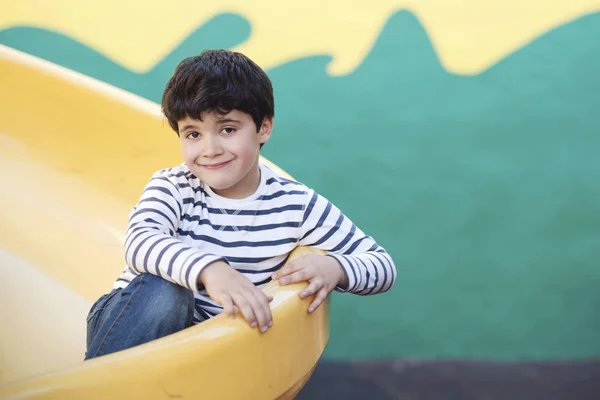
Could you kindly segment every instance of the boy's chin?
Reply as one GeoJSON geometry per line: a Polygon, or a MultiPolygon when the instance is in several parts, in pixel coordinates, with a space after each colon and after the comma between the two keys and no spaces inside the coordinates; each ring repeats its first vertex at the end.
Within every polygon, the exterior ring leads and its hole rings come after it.
{"type": "Polygon", "coordinates": [[[234,188],[238,182],[233,182],[218,180],[214,180],[208,179],[202,182],[207,185],[214,191],[226,191],[230,190],[234,188]]]}
{"type": "Polygon", "coordinates": [[[201,171],[197,176],[204,184],[208,185],[211,189],[216,190],[227,190],[235,186],[237,183],[235,179],[231,179],[231,176],[227,176],[228,174],[215,173],[215,171],[201,171]]]}
{"type": "Polygon", "coordinates": [[[213,191],[227,191],[232,189],[236,185],[226,184],[221,184],[217,183],[215,184],[211,184],[211,182],[205,182],[205,184],[208,184],[213,191]]]}

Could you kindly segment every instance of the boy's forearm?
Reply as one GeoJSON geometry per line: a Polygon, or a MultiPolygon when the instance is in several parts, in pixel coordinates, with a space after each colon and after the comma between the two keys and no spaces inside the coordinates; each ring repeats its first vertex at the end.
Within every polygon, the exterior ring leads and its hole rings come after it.
{"type": "Polygon", "coordinates": [[[217,269],[225,267],[229,267],[229,264],[225,261],[221,259],[216,260],[211,262],[205,265],[204,267],[198,275],[197,280],[197,284],[199,288],[203,288],[205,286],[207,279],[210,279],[210,274],[217,269]]]}
{"type": "Polygon", "coordinates": [[[181,241],[168,235],[152,229],[141,229],[126,239],[126,260],[129,267],[138,273],[150,273],[170,280],[197,293],[200,289],[198,283],[199,276],[205,267],[217,261],[226,261],[223,257],[209,253],[205,253],[185,244],[181,241]]]}

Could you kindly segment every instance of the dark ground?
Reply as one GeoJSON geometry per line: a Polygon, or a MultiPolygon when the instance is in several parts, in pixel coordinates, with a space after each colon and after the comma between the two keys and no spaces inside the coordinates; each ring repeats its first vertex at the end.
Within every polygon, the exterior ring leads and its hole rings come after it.
{"type": "Polygon", "coordinates": [[[600,359],[576,362],[519,362],[511,363],[452,361],[415,361],[405,360],[350,362],[321,361],[313,376],[297,398],[299,400],[314,400],[337,399],[349,400],[368,399],[399,399],[422,400],[440,399],[457,400],[483,399],[488,400],[506,399],[515,400],[556,400],[560,399],[577,400],[600,400],[600,359]]]}

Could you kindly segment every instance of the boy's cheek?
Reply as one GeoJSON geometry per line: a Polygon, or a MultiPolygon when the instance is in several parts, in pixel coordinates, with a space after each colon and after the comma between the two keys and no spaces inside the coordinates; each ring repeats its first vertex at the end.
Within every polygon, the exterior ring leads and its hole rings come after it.
{"type": "Polygon", "coordinates": [[[196,165],[197,153],[195,151],[184,148],[183,150],[182,148],[182,153],[183,159],[187,167],[191,169],[196,165]]]}
{"type": "Polygon", "coordinates": [[[184,160],[187,162],[194,159],[193,154],[193,149],[192,149],[184,144],[183,144],[181,149],[184,160]]]}

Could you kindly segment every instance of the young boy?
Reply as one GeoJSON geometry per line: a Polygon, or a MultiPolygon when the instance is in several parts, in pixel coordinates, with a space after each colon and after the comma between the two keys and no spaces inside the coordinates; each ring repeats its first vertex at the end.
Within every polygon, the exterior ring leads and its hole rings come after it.
{"type": "Polygon", "coordinates": [[[274,102],[272,85],[266,73],[252,61],[240,53],[220,50],[204,52],[181,62],[166,87],[162,101],[163,112],[180,139],[184,163],[176,167],[158,171],[150,180],[130,216],[125,245],[127,266],[110,293],[103,295],[92,307],[88,316],[87,359],[129,348],[179,331],[223,312],[233,317],[238,310],[251,326],[266,332],[273,324],[269,303],[271,299],[260,288],[275,278],[282,285],[305,281],[310,282],[300,297],[316,296],[307,310],[312,313],[333,290],[364,295],[381,293],[390,289],[396,278],[395,266],[389,254],[371,238],[354,225],[338,208],[303,184],[282,177],[258,161],[260,148],[270,139],[274,118],[274,102]],[[324,250],[326,255],[307,254],[284,266],[291,251],[298,246],[308,246],[324,250]]]}

